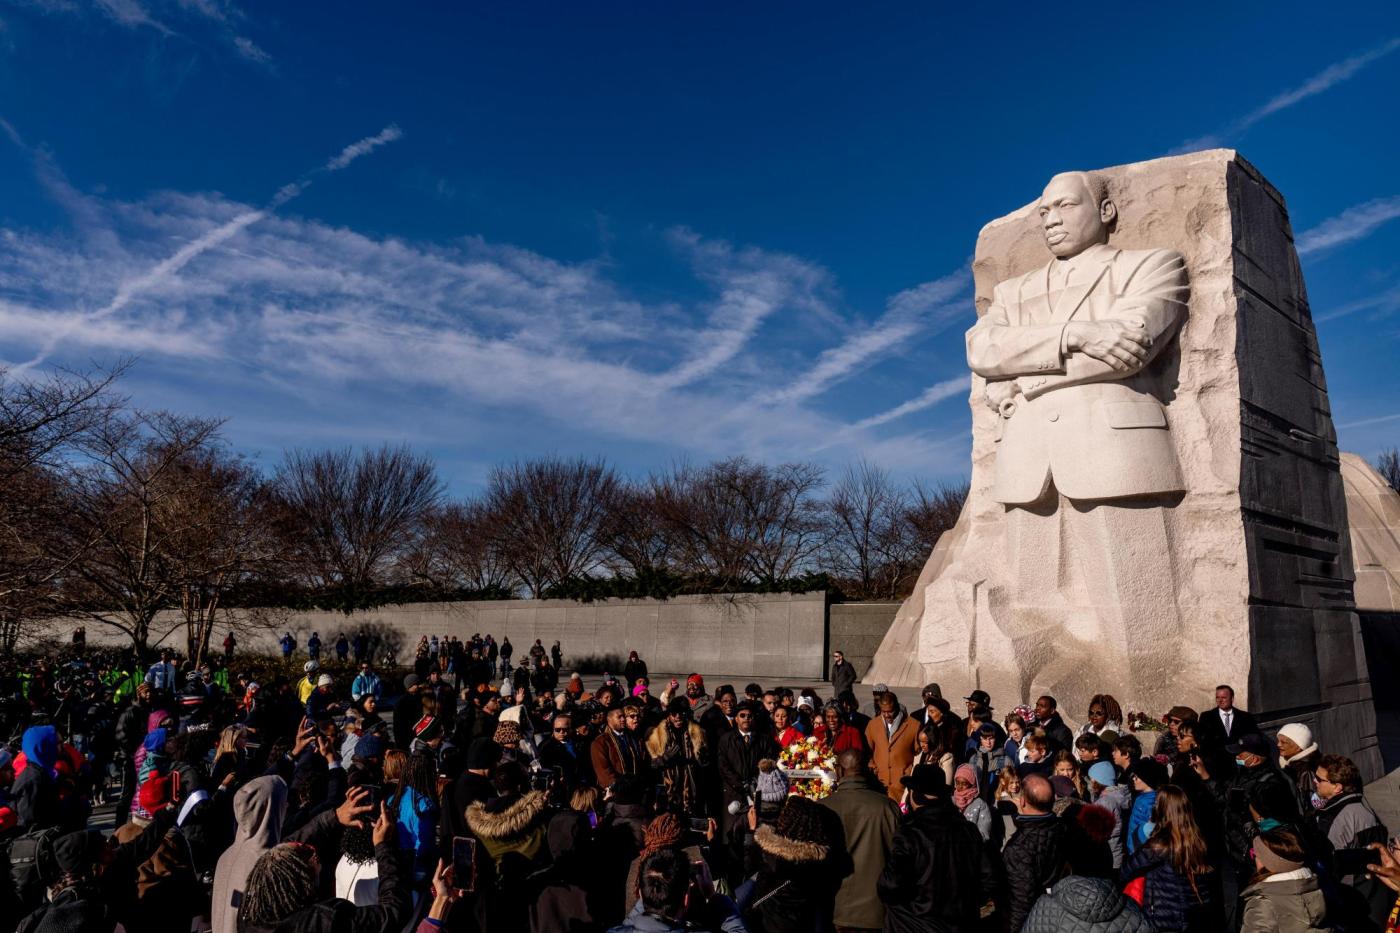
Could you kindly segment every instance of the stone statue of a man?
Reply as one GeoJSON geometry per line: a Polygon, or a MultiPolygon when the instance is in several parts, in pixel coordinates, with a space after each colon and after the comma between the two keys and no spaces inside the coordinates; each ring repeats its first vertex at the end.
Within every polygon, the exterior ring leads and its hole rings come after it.
{"type": "Polygon", "coordinates": [[[1075,666],[1091,656],[1098,670],[1120,671],[1123,683],[1169,670],[1180,632],[1172,573],[1168,512],[1185,490],[1164,405],[1173,385],[1158,358],[1187,316],[1188,286],[1184,257],[1173,249],[1120,250],[1108,243],[1118,215],[1101,177],[1079,172],[1055,176],[1045,188],[1037,209],[1051,259],[1043,266],[997,285],[989,309],[966,336],[970,369],[987,380],[986,401],[998,414],[992,497],[1006,507],[1011,590],[1009,603],[996,613],[999,627],[1011,638],[1025,691],[1055,693],[1064,703],[1113,686],[1109,683],[1077,684],[1075,666]]]}

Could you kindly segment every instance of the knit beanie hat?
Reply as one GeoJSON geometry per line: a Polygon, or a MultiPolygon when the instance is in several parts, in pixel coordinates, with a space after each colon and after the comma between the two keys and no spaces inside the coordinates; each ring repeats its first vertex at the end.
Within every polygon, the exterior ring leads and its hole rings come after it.
{"type": "Polygon", "coordinates": [[[333,684],[333,678],[327,674],[321,674],[317,680],[317,687],[332,686],[333,684]]]}
{"type": "Polygon", "coordinates": [[[1261,865],[1272,874],[1292,872],[1304,867],[1304,863],[1292,861],[1277,853],[1269,847],[1265,839],[1266,834],[1255,838],[1254,843],[1254,852],[1261,865]]]}
{"type": "Polygon", "coordinates": [[[1279,729],[1278,735],[1288,738],[1302,750],[1306,750],[1313,745],[1313,736],[1309,727],[1301,723],[1289,723],[1279,729]]]}
{"type": "Polygon", "coordinates": [[[1155,790],[1169,780],[1166,766],[1152,758],[1143,757],[1134,762],[1128,769],[1130,775],[1138,778],[1151,789],[1155,790]]]}
{"type": "Polygon", "coordinates": [[[702,675],[698,673],[691,673],[687,678],[686,683],[689,684],[693,683],[699,685],[703,690],[704,682],[702,675]]]}
{"type": "Polygon", "coordinates": [[[684,827],[679,817],[673,813],[667,812],[659,815],[645,828],[642,855],[644,857],[656,851],[678,845],[683,836],[684,827]]]}
{"type": "Polygon", "coordinates": [[[775,825],[764,824],[755,834],[755,841],[764,852],[781,860],[792,862],[811,862],[824,860],[830,853],[830,843],[823,823],[820,805],[801,797],[788,796],[775,825]]]}
{"type": "Polygon", "coordinates": [[[172,802],[172,782],[169,776],[153,772],[140,787],[138,795],[139,808],[152,815],[172,802]]]}
{"type": "Polygon", "coordinates": [[[1107,788],[1115,785],[1117,781],[1117,774],[1112,763],[1105,761],[1099,761],[1090,766],[1088,770],[1088,777],[1093,781],[1107,788]]]}
{"type": "Polygon", "coordinates": [[[772,768],[766,772],[760,771],[756,780],[756,787],[764,803],[778,803],[788,796],[789,789],[788,780],[779,768],[772,768]]]}

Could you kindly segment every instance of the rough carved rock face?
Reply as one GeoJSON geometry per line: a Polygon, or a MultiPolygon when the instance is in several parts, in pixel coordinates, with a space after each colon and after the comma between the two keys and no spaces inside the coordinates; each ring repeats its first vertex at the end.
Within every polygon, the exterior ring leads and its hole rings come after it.
{"type": "MultiPolygon", "coordinates": [[[[1215,150],[1103,170],[1118,216],[1108,245],[1121,250],[1172,249],[1184,255],[1190,288],[1189,311],[1175,339],[1151,364],[1186,492],[1163,513],[1171,557],[1140,560],[1120,535],[1102,543],[1118,560],[1157,584],[1155,599],[1129,607],[1098,606],[1098,615],[1119,624],[1119,637],[1153,642],[1131,679],[1089,640],[1075,669],[1046,682],[1044,646],[1022,637],[1027,606],[1053,614],[1062,587],[1084,572],[1054,547],[1040,547],[1046,602],[1038,608],[1016,589],[1016,543],[1008,533],[1008,508],[993,495],[1001,416],[983,402],[987,380],[974,374],[970,402],[973,424],[971,493],[959,525],[938,544],[912,598],[902,607],[865,680],[912,684],[937,680],[947,692],[986,688],[1001,707],[1055,690],[1068,719],[1082,718],[1082,699],[1101,690],[1115,693],[1125,707],[1160,712],[1179,702],[1206,709],[1216,683],[1234,683],[1242,706],[1267,711],[1310,706],[1351,751],[1374,755],[1374,722],[1351,597],[1346,510],[1320,356],[1282,196],[1233,151],[1215,150]]],[[[987,314],[996,286],[1044,266],[1050,258],[1036,203],[984,226],[974,258],[977,315],[987,314]]],[[[1091,465],[1103,455],[1088,445],[1080,454],[1091,465]]]]}

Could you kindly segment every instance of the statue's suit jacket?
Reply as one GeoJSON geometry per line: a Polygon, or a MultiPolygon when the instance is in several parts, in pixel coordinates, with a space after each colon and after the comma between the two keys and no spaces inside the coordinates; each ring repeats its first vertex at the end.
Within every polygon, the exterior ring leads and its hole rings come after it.
{"type": "Polygon", "coordinates": [[[1051,263],[997,285],[988,311],[967,334],[967,355],[971,370],[991,381],[1015,380],[1021,393],[1009,418],[998,417],[993,496],[999,502],[1020,506],[1040,500],[1053,482],[1059,492],[1072,501],[1107,500],[1180,491],[1185,488],[1160,394],[1160,378],[1151,372],[1151,364],[1185,317],[1188,288],[1184,257],[1174,250],[1119,250],[1103,247],[1078,262],[1072,283],[1056,296],[1050,293],[1051,263]],[[1081,352],[1065,352],[1064,329],[1069,322],[1110,319],[1141,322],[1153,341],[1147,361],[1121,372],[1081,352]]]}

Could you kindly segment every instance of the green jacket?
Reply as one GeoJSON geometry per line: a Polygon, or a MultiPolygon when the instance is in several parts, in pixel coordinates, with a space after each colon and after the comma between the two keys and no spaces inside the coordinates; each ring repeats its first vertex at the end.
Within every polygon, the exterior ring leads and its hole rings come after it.
{"type": "Polygon", "coordinates": [[[835,900],[834,922],[836,926],[864,929],[883,928],[885,910],[875,888],[890,851],[901,817],[900,809],[872,779],[862,776],[842,778],[832,794],[820,802],[838,816],[844,829],[846,850],[851,858],[850,873],[843,880],[835,900]]]}

